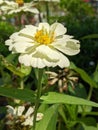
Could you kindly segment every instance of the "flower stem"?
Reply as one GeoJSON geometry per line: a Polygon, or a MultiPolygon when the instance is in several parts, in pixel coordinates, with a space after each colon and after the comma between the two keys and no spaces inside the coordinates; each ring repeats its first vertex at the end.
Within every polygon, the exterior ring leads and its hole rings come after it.
{"type": "Polygon", "coordinates": [[[93,89],[93,87],[91,85],[90,87],[87,99],[90,100],[92,95],[93,89]]]}
{"type": "Polygon", "coordinates": [[[49,20],[49,16],[50,14],[49,9],[48,2],[45,2],[46,6],[46,12],[47,18],[47,22],[51,22],[49,20]]]}
{"type": "Polygon", "coordinates": [[[23,78],[21,78],[20,85],[20,89],[24,89],[24,82],[23,78]]]}
{"type": "Polygon", "coordinates": [[[42,89],[42,79],[43,73],[43,69],[38,69],[38,77],[37,90],[37,95],[35,105],[34,117],[33,124],[33,130],[35,130],[36,126],[36,121],[37,111],[39,106],[41,93],[42,89]]]}

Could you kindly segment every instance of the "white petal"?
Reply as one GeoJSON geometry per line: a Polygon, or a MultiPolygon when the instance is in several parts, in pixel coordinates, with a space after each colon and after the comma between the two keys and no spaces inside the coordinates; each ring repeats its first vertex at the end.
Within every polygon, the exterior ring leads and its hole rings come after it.
{"type": "Polygon", "coordinates": [[[32,58],[31,66],[35,68],[39,68],[50,67],[54,67],[58,65],[54,62],[50,62],[45,59],[37,58],[32,58]]]}
{"type": "Polygon", "coordinates": [[[35,68],[43,68],[47,65],[44,64],[42,59],[38,58],[32,58],[31,62],[31,66],[35,68]]]}
{"type": "Polygon", "coordinates": [[[60,68],[64,68],[69,66],[70,64],[70,63],[67,57],[60,53],[60,60],[57,64],[60,68]]]}
{"type": "Polygon", "coordinates": [[[37,113],[36,121],[38,121],[42,119],[43,118],[43,114],[41,113],[37,113]]]}
{"type": "Polygon", "coordinates": [[[54,62],[59,60],[58,56],[59,56],[57,51],[53,49],[52,48],[45,45],[41,45],[37,47],[36,50],[35,54],[32,56],[42,58],[47,60],[48,61],[52,61],[50,62],[54,61],[54,62]]]}
{"type": "Polygon", "coordinates": [[[23,106],[19,106],[17,109],[17,116],[21,116],[23,112],[25,109],[25,107],[23,106]]]}
{"type": "Polygon", "coordinates": [[[19,56],[19,61],[20,63],[25,65],[26,66],[31,66],[32,55],[26,54],[22,55],[19,56]]]}
{"type": "Polygon", "coordinates": [[[32,57],[32,55],[24,54],[25,55],[20,55],[19,58],[19,62],[25,65],[26,66],[31,66],[35,68],[43,68],[47,66],[48,67],[54,67],[56,65],[55,62],[50,62],[45,59],[37,58],[32,57]]]}
{"type": "Polygon", "coordinates": [[[18,33],[21,33],[34,37],[37,30],[37,27],[36,27],[32,25],[26,25],[24,29],[23,29],[18,33]]]}
{"type": "Polygon", "coordinates": [[[17,42],[16,44],[15,42],[13,46],[12,44],[12,50],[18,53],[25,53],[27,48],[34,46],[33,45],[33,44],[25,42],[17,42]]]}
{"type": "Polygon", "coordinates": [[[26,117],[30,116],[34,111],[34,108],[30,107],[29,108],[26,113],[25,116],[26,117]]]}
{"type": "Polygon", "coordinates": [[[12,41],[14,42],[21,41],[25,41],[32,42],[32,39],[22,36],[21,36],[19,32],[17,32],[13,33],[10,37],[10,39],[14,40],[12,41]]]}
{"type": "Polygon", "coordinates": [[[5,45],[11,46],[13,44],[13,40],[11,39],[9,39],[5,41],[5,45]]]}
{"type": "Polygon", "coordinates": [[[50,29],[53,33],[54,31],[55,36],[60,36],[65,34],[67,30],[62,24],[58,23],[55,23],[51,25],[50,29]]]}
{"type": "Polygon", "coordinates": [[[22,11],[28,12],[27,11],[32,13],[39,14],[39,11],[35,8],[27,8],[22,11]]]}
{"type": "Polygon", "coordinates": [[[5,0],[4,2],[8,5],[16,5],[17,3],[13,1],[9,1],[5,0]]]}
{"type": "Polygon", "coordinates": [[[40,23],[38,27],[38,30],[44,29],[43,28],[47,30],[48,33],[49,31],[50,25],[49,24],[44,22],[45,23],[40,23]]]}
{"type": "Polygon", "coordinates": [[[79,41],[74,39],[70,39],[67,37],[68,38],[65,37],[60,39],[59,38],[56,42],[55,40],[55,43],[52,44],[53,47],[62,52],[65,54],[70,55],[75,55],[79,53],[80,51],[80,46],[79,41]]]}
{"type": "Polygon", "coordinates": [[[45,59],[42,60],[42,62],[46,65],[44,66],[51,67],[55,67],[57,62],[49,61],[48,61],[45,59]]]}
{"type": "Polygon", "coordinates": [[[22,125],[27,126],[27,125],[32,126],[33,126],[33,120],[29,117],[27,118],[26,119],[22,124],[22,125]]]}
{"type": "Polygon", "coordinates": [[[5,107],[9,108],[7,110],[7,112],[13,115],[14,113],[14,108],[12,106],[8,105],[5,107]]]}

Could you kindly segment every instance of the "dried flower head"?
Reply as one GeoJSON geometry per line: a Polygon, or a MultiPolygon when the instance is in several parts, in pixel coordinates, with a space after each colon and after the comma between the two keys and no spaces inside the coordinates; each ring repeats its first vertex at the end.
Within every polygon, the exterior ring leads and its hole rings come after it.
{"type": "Polygon", "coordinates": [[[67,91],[68,89],[68,87],[69,83],[74,90],[75,86],[75,82],[76,84],[78,80],[78,77],[76,73],[72,70],[67,68],[62,69],[61,71],[61,69],[56,72],[46,71],[46,74],[48,74],[48,85],[54,85],[56,82],[58,85],[58,87],[60,92],[67,91]]]}

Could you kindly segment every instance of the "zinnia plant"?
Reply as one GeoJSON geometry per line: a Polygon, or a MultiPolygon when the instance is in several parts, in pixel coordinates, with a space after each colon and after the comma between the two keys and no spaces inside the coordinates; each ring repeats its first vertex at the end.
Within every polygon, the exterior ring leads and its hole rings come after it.
{"type": "Polygon", "coordinates": [[[39,23],[39,25],[37,26],[30,25],[26,25],[25,28],[24,28],[18,32],[12,34],[9,39],[4,43],[8,46],[9,46],[9,50],[13,52],[11,53],[19,53],[19,61],[20,63],[25,65],[26,66],[31,66],[34,68],[38,68],[37,81],[38,79],[37,86],[37,92],[36,96],[35,107],[33,124],[33,130],[35,130],[36,123],[37,111],[39,106],[41,93],[42,91],[42,85],[43,69],[41,68],[48,67],[54,67],[58,66],[61,68],[69,67],[70,63],[66,55],[68,55],[70,56],[78,54],[80,50],[80,45],[78,40],[73,39],[73,36],[72,36],[65,34],[67,31],[66,27],[64,27],[61,23],[57,23],[57,22],[50,25],[47,23],[39,23]]]}
{"type": "MultiPolygon", "coordinates": [[[[5,44],[8,48],[11,53],[5,51],[3,52],[4,56],[0,53],[0,97],[8,97],[0,101],[5,103],[5,100],[7,100],[5,105],[8,106],[3,110],[5,106],[0,108],[4,114],[0,113],[0,130],[63,130],[78,130],[82,129],[86,130],[88,129],[92,129],[96,130],[98,122],[90,116],[97,116],[98,112],[92,111],[92,107],[98,107],[98,103],[92,101],[88,101],[92,98],[93,88],[97,89],[98,87],[97,83],[95,82],[97,75],[97,68],[94,74],[90,76],[83,70],[77,67],[74,63],[69,60],[70,57],[76,55],[80,52],[80,42],[72,36],[67,34],[67,28],[62,24],[58,22],[52,23],[53,19],[55,22],[57,18],[64,18],[60,14],[64,13],[64,17],[70,14],[68,12],[66,15],[66,10],[64,6],[63,10],[58,7],[63,2],[65,5],[64,0],[61,3],[60,0],[33,0],[33,2],[26,3],[22,0],[11,1],[5,0],[0,0],[0,4],[1,6],[0,10],[2,14],[9,14],[5,16],[7,21],[10,21],[14,23],[15,27],[18,31],[13,33],[5,42],[5,44]],[[54,17],[56,13],[59,17],[54,17]],[[17,28],[17,25],[22,28],[17,28]],[[59,3],[53,3],[57,1],[59,3]],[[32,25],[29,25],[31,21],[32,25]],[[85,84],[87,84],[87,89],[85,85],[85,84]]],[[[9,30],[8,26],[3,26],[5,27],[9,30]]],[[[4,41],[2,37],[0,42],[4,41]]],[[[65,18],[61,20],[64,22],[65,18]]]]}

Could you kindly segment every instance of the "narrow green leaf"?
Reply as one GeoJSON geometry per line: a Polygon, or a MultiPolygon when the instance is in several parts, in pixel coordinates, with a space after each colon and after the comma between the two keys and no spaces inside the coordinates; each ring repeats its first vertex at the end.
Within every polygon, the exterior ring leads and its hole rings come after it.
{"type": "Polygon", "coordinates": [[[25,101],[34,102],[35,100],[35,96],[34,92],[28,89],[22,89],[10,88],[4,87],[0,87],[0,95],[3,96],[11,98],[13,98],[25,101]]]}
{"type": "Polygon", "coordinates": [[[90,39],[95,38],[93,39],[98,38],[98,34],[90,34],[92,35],[88,35],[81,38],[84,39],[90,39]]]}
{"type": "Polygon", "coordinates": [[[91,86],[95,88],[98,88],[98,86],[94,80],[82,69],[77,67],[76,65],[75,67],[75,64],[71,62],[70,68],[74,70],[78,73],[79,73],[82,79],[91,86]]]}
{"type": "Polygon", "coordinates": [[[98,83],[98,64],[97,64],[95,72],[93,73],[93,77],[94,81],[98,83]]]}
{"type": "Polygon", "coordinates": [[[57,112],[59,105],[57,104],[55,105],[53,105],[46,110],[44,114],[43,119],[37,124],[36,129],[37,130],[56,130],[56,125],[58,112],[57,112]]]}
{"type": "Polygon", "coordinates": [[[41,98],[43,101],[43,103],[50,104],[58,103],[57,104],[59,103],[60,105],[60,103],[67,104],[81,105],[85,105],[89,106],[98,107],[98,103],[97,103],[90,101],[80,98],[72,96],[66,95],[67,94],[62,94],[54,92],[49,92],[46,96],[42,96],[41,98]]]}

